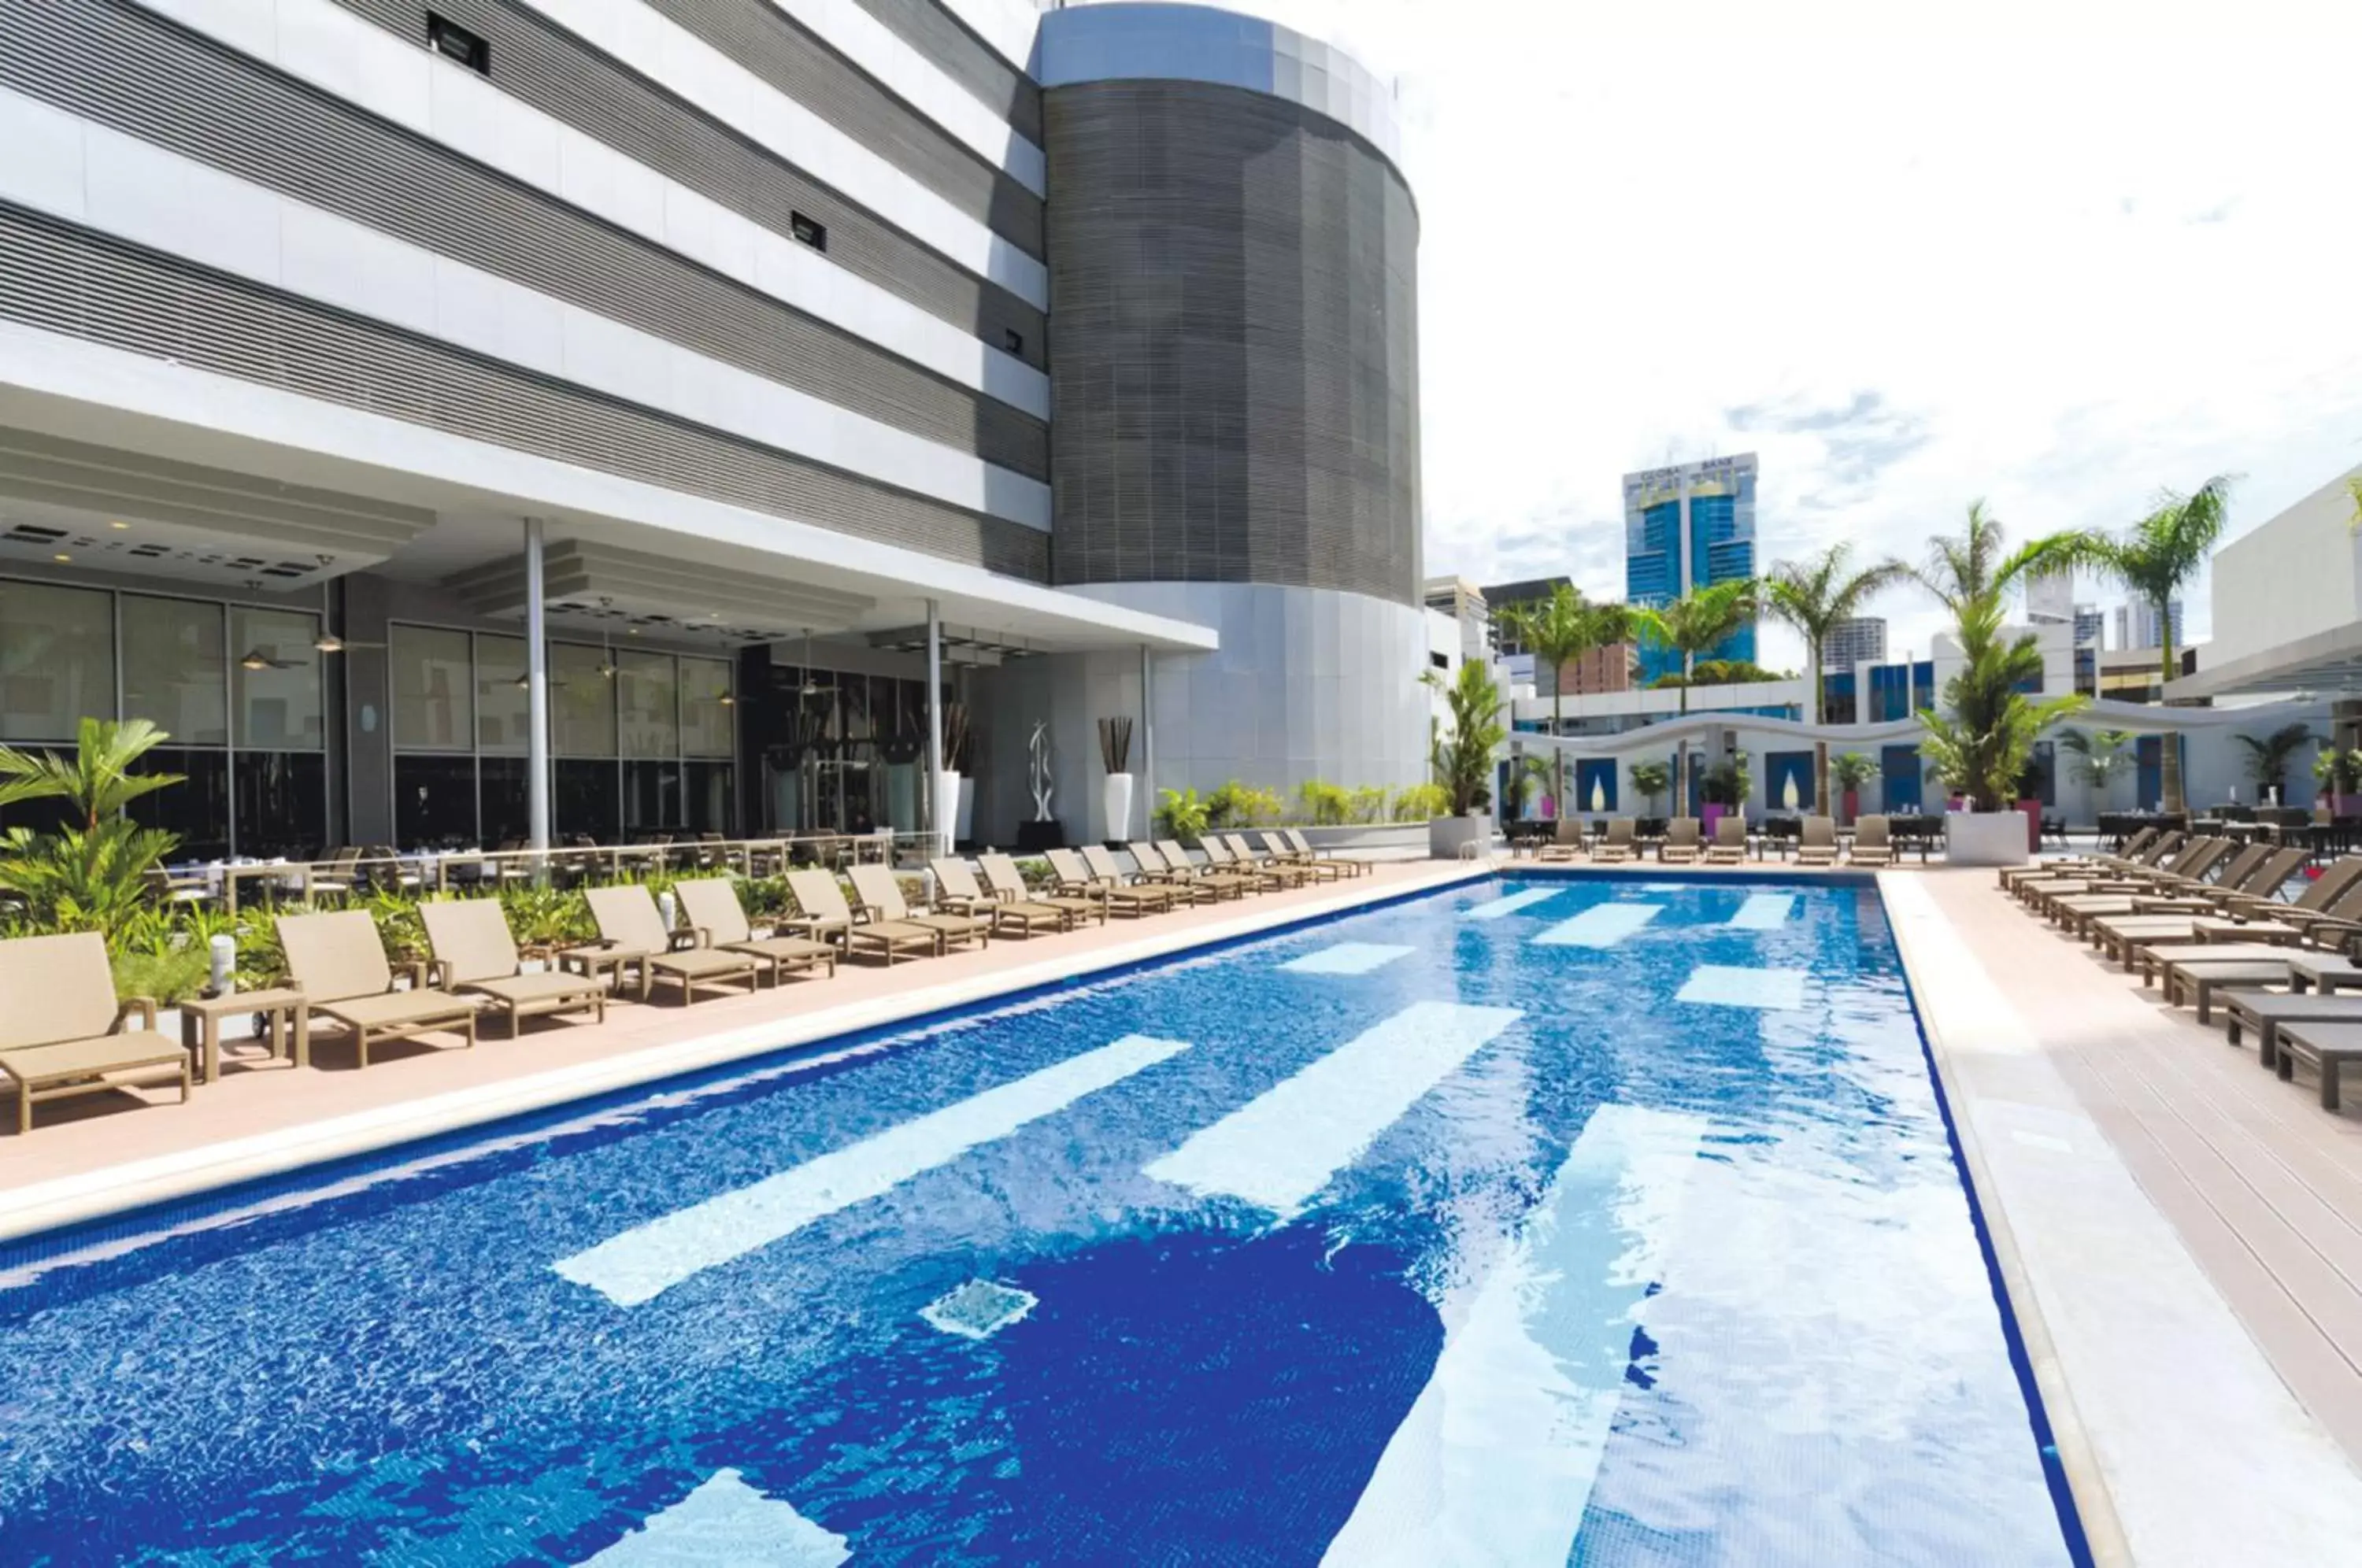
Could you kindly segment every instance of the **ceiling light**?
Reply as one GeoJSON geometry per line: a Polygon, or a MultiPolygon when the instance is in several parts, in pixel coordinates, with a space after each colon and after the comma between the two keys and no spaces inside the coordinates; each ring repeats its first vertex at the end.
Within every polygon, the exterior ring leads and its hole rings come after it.
{"type": "Polygon", "coordinates": [[[70,563],[72,559],[71,554],[61,553],[53,555],[53,560],[59,563],[70,563]]]}
{"type": "Polygon", "coordinates": [[[719,705],[725,707],[734,706],[734,698],[730,692],[726,691],[719,696],[718,700],[719,705]]]}
{"type": "Polygon", "coordinates": [[[331,631],[312,646],[323,653],[341,653],[345,651],[345,640],[331,631]]]}
{"type": "Polygon", "coordinates": [[[248,652],[239,661],[242,668],[251,671],[260,671],[272,668],[272,660],[259,648],[248,652]]]}
{"type": "Polygon", "coordinates": [[[110,520],[109,528],[120,531],[128,529],[130,525],[128,523],[119,520],[110,520]]]}

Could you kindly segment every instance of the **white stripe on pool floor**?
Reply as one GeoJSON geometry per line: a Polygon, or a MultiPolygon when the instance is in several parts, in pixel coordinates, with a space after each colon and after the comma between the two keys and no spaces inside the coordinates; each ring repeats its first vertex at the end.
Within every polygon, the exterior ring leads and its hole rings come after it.
{"type": "Polygon", "coordinates": [[[722,1469],[679,1501],[661,1510],[614,1544],[584,1560],[579,1568],[628,1568],[661,1564],[673,1568],[733,1568],[739,1564],[760,1563],[769,1568],[837,1568],[853,1555],[845,1539],[802,1517],[791,1505],[767,1496],[745,1483],[735,1469],[722,1469]]]}
{"type": "Polygon", "coordinates": [[[1474,905],[1463,911],[1463,918],[1481,921],[1496,920],[1558,896],[1566,889],[1560,888],[1538,888],[1526,889],[1474,905]]]}
{"type": "Polygon", "coordinates": [[[638,1305],[704,1270],[751,1253],[832,1213],[881,1194],[910,1179],[1186,1050],[1186,1043],[1131,1034],[752,1184],[656,1219],[554,1264],[556,1271],[624,1306],[638,1305]]]}
{"type": "Polygon", "coordinates": [[[1322,1558],[1325,1568],[1426,1568],[1451,1562],[1553,1568],[1569,1561],[1626,1381],[1633,1332],[1662,1267],[1706,1123],[1692,1116],[1610,1104],[1595,1110],[1507,1253],[1477,1290],[1457,1329],[1449,1333],[1430,1378],[1385,1447],[1351,1516],[1322,1558]]]}
{"type": "Polygon", "coordinates": [[[1675,1001],[1764,1010],[1791,1010],[1802,1008],[1807,971],[1801,969],[1705,965],[1694,969],[1677,994],[1675,1001]]]}
{"type": "Polygon", "coordinates": [[[1424,1001],[1412,1004],[1191,1137],[1171,1153],[1143,1166],[1145,1174],[1203,1196],[1235,1196],[1289,1219],[1435,1085],[1522,1015],[1515,1009],[1424,1001]]]}
{"type": "Polygon", "coordinates": [[[1334,975],[1363,975],[1416,951],[1410,946],[1349,942],[1337,944],[1280,965],[1278,968],[1296,973],[1334,975]]]}
{"type": "Polygon", "coordinates": [[[1536,935],[1532,940],[1538,944],[1575,946],[1602,949],[1616,946],[1653,920],[1666,906],[1655,904],[1615,902],[1595,905],[1536,935]]]}
{"type": "Polygon", "coordinates": [[[1776,929],[1789,919],[1796,900],[1793,894],[1757,894],[1749,896],[1740,908],[1727,922],[1731,927],[1754,930],[1776,929]]]}

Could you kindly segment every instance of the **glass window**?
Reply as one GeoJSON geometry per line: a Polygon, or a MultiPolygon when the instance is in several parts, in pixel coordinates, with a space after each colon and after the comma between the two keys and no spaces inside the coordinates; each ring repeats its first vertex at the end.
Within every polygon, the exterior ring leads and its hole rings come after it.
{"type": "Polygon", "coordinates": [[[222,603],[127,594],[120,601],[125,716],[149,719],[175,741],[193,745],[226,745],[228,741],[225,608],[222,603]]]}
{"type": "Polygon", "coordinates": [[[627,652],[617,656],[617,679],[621,755],[626,757],[675,757],[679,747],[675,661],[669,656],[627,652]]]}
{"type": "Polygon", "coordinates": [[[226,751],[167,746],[149,752],[142,763],[142,771],[182,775],[183,781],[132,801],[126,814],[140,824],[171,832],[180,840],[172,858],[214,860],[228,854],[229,786],[229,755],[226,751]]]}
{"type": "Polygon", "coordinates": [[[24,582],[0,581],[0,741],[74,740],[82,717],[113,718],[116,712],[112,596],[105,591],[24,582]]]}
{"type": "MultiPolygon", "coordinates": [[[[237,720],[233,743],[241,749],[319,751],[324,747],[322,657],[314,646],[319,636],[319,616],[311,613],[236,606],[231,609],[231,646],[238,652],[232,682],[237,720]]],[[[247,852],[246,834],[241,834],[241,853],[247,852]]]]}
{"type": "Polygon", "coordinates": [[[734,800],[733,794],[734,769],[728,763],[691,762],[684,765],[685,778],[684,792],[685,826],[690,832],[721,834],[727,836],[734,833],[735,821],[734,800]]]}
{"type": "Polygon", "coordinates": [[[476,847],[513,843],[521,847],[530,834],[530,809],[527,791],[528,762],[522,756],[486,757],[480,766],[480,817],[481,842],[476,847]]]}
{"type": "Polygon", "coordinates": [[[393,691],[393,745],[399,750],[471,750],[474,733],[474,685],[470,661],[470,638],[468,633],[395,624],[389,642],[393,691]]]}
{"type": "Polygon", "coordinates": [[[487,754],[523,756],[528,749],[530,694],[525,685],[527,648],[524,639],[480,634],[476,637],[477,700],[480,749],[487,754]]]}
{"type": "Polygon", "coordinates": [[[604,648],[569,644],[555,644],[550,653],[552,749],[557,756],[612,758],[616,756],[615,663],[604,648]]]}
{"type": "Polygon", "coordinates": [[[405,848],[466,847],[477,839],[476,760],[469,755],[403,755],[394,759],[395,827],[397,844],[405,848]]]}
{"type": "Polygon", "coordinates": [[[259,856],[313,857],[326,847],[326,756],[318,751],[251,751],[241,749],[232,754],[232,773],[239,855],[259,856]]]}
{"type": "Polygon", "coordinates": [[[682,751],[687,756],[728,758],[734,756],[734,703],[723,701],[733,695],[733,667],[724,661],[686,657],[679,660],[680,703],[682,751]]]}
{"type": "Polygon", "coordinates": [[[683,826],[680,765],[668,762],[633,762],[624,764],[624,832],[632,839],[653,834],[679,832],[683,826]]]}
{"type": "Polygon", "coordinates": [[[556,763],[553,799],[553,834],[562,840],[583,834],[602,843],[614,843],[619,831],[621,790],[620,767],[612,760],[561,759],[556,763]]]}

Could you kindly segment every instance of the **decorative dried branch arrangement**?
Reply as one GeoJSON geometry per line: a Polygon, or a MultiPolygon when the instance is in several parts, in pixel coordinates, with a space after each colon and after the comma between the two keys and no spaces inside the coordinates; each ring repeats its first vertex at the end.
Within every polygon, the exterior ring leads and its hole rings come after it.
{"type": "Polygon", "coordinates": [[[1098,723],[1099,744],[1105,771],[1110,775],[1126,773],[1134,721],[1128,717],[1101,718],[1098,723]]]}
{"type": "Polygon", "coordinates": [[[969,775],[974,738],[966,704],[955,701],[945,704],[943,710],[943,766],[948,770],[969,775]]]}

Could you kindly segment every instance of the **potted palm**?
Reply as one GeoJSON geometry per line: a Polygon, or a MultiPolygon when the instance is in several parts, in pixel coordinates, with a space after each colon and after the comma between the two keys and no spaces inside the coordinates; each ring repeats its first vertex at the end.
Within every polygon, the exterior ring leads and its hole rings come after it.
{"type": "Polygon", "coordinates": [[[2318,739],[2306,723],[2292,723],[2261,738],[2242,734],[2233,737],[2247,749],[2248,774],[2257,787],[2257,803],[2276,806],[2285,803],[2286,777],[2290,760],[2302,746],[2318,739]]]}
{"type": "Polygon", "coordinates": [[[1959,538],[1936,540],[1926,568],[1915,574],[1952,613],[1963,665],[1945,684],[1941,711],[1925,710],[1919,716],[1928,734],[1922,748],[1937,777],[1966,806],[1946,814],[1947,860],[1953,865],[2002,866],[2023,864],[2029,853],[2025,819],[2014,806],[2036,739],[2044,729],[2084,705],[2080,694],[2036,701],[2023,689],[2039,687],[2044,668],[2036,637],[2030,632],[2012,635],[2006,624],[2007,591],[2021,577],[2055,568],[2062,555],[2060,539],[2041,539],[2008,553],[2002,527],[1979,503],[1970,507],[1966,533],[1959,538]]]}
{"type": "Polygon", "coordinates": [[[1432,764],[1436,784],[1444,791],[1448,813],[1429,821],[1429,855],[1439,858],[1459,858],[1472,846],[1489,843],[1493,825],[1489,811],[1496,755],[1509,733],[1501,721],[1503,699],[1485,665],[1473,660],[1463,663],[1457,678],[1446,690],[1450,727],[1440,728],[1432,742],[1432,764]]]}
{"type": "MultiPolygon", "coordinates": [[[[1626,613],[1630,630],[1682,657],[1683,666],[1679,682],[1678,712],[1686,717],[1690,688],[1696,683],[1698,658],[1745,627],[1756,612],[1760,584],[1748,578],[1701,586],[1683,597],[1657,605],[1630,607],[1626,613]]],[[[1684,737],[1677,750],[1678,767],[1673,779],[1675,812],[1684,811],[1689,795],[1688,742],[1684,737]]]]}
{"type": "Polygon", "coordinates": [[[1661,760],[1648,759],[1633,763],[1628,769],[1628,775],[1633,790],[1647,801],[1650,816],[1658,815],[1657,802],[1670,790],[1671,771],[1667,764],[1661,760]]]}
{"type": "Polygon", "coordinates": [[[1829,769],[1832,782],[1838,794],[1841,810],[1840,822],[1849,824],[1856,821],[1860,812],[1860,791],[1877,773],[1879,765],[1871,758],[1861,752],[1848,752],[1829,758],[1829,769]]]}

